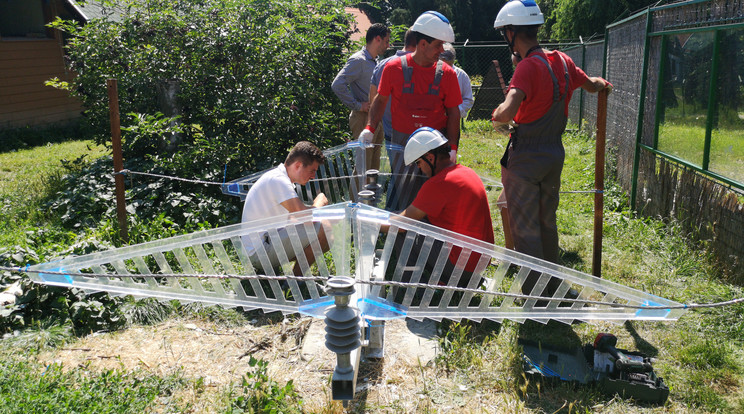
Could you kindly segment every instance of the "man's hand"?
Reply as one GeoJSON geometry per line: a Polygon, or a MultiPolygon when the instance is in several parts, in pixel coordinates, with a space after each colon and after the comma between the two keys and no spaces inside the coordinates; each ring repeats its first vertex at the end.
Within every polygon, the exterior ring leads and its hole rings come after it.
{"type": "Polygon", "coordinates": [[[452,149],[449,153],[450,161],[455,164],[457,163],[457,151],[456,149],[452,149]]]}
{"type": "Polygon", "coordinates": [[[606,89],[608,94],[610,94],[613,90],[614,86],[608,81],[602,78],[599,79],[602,79],[605,83],[604,89],[606,89]]]}
{"type": "Polygon", "coordinates": [[[506,123],[498,121],[492,118],[492,124],[497,133],[508,136],[512,133],[516,129],[514,129],[517,125],[513,120],[506,123]]]}
{"type": "Polygon", "coordinates": [[[324,194],[325,193],[319,193],[315,198],[312,205],[316,208],[322,207],[326,205],[328,205],[329,202],[327,198],[324,194]]]}
{"type": "Polygon", "coordinates": [[[368,102],[363,102],[361,105],[360,111],[363,112],[368,112],[370,108],[370,103],[368,102]]]}
{"type": "Polygon", "coordinates": [[[374,136],[374,129],[369,125],[367,125],[363,131],[359,135],[358,139],[361,144],[370,144],[373,142],[374,136]]]}

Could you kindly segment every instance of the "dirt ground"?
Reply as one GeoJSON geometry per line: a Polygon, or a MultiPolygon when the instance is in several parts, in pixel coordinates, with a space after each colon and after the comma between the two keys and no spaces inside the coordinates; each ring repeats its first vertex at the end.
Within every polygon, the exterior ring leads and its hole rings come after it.
{"type": "MultiPolygon", "coordinates": [[[[190,402],[194,412],[214,412],[220,408],[216,402],[220,394],[226,392],[231,383],[239,387],[242,375],[251,370],[249,363],[250,356],[269,361],[269,375],[282,385],[291,379],[303,401],[304,410],[308,412],[344,412],[341,402],[331,400],[330,381],[335,364],[335,355],[324,347],[323,321],[308,318],[291,318],[275,324],[256,323],[229,329],[201,320],[169,320],[155,326],[136,326],[122,331],[90,335],[62,348],[40,355],[43,362],[62,362],[66,368],[87,364],[93,369],[144,369],[159,375],[165,375],[180,371],[188,378],[203,378],[206,391],[185,390],[178,398],[190,402]]],[[[444,378],[437,378],[434,363],[436,352],[436,324],[399,321],[388,322],[385,332],[385,358],[377,363],[363,362],[360,367],[356,398],[348,406],[348,412],[459,412],[465,402],[458,394],[461,390],[444,378]]]]}

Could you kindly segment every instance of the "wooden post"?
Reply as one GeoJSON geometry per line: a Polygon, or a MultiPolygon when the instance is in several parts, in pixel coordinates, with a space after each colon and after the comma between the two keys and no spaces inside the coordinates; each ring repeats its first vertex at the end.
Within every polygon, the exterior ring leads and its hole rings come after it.
{"type": "Polygon", "coordinates": [[[594,220],[594,239],[592,269],[593,276],[601,277],[602,241],[603,235],[604,178],[605,160],[606,136],[607,101],[608,95],[608,90],[604,89],[598,93],[598,102],[596,128],[595,179],[594,220]]]}
{"type": "Polygon", "coordinates": [[[128,242],[128,231],[125,200],[125,182],[123,174],[119,174],[123,169],[123,162],[121,140],[120,120],[118,96],[118,88],[116,79],[108,79],[107,83],[109,102],[109,107],[111,130],[113,159],[115,175],[115,191],[117,207],[117,216],[119,227],[119,233],[121,238],[124,242],[128,242]]]}

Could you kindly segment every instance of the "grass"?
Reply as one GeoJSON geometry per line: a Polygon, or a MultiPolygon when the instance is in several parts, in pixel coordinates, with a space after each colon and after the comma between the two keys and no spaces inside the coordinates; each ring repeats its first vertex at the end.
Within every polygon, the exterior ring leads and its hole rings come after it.
{"type": "MultiPolygon", "coordinates": [[[[700,167],[703,163],[706,127],[704,120],[697,124],[693,124],[682,122],[668,121],[660,125],[659,132],[658,149],[700,167]]],[[[740,144],[744,138],[744,131],[740,125],[733,127],[724,127],[713,129],[711,133],[711,140],[709,164],[709,170],[744,184],[744,149],[740,144]]]]}
{"type": "Polygon", "coordinates": [[[109,370],[95,373],[84,366],[69,370],[60,364],[40,365],[32,359],[4,355],[0,368],[0,413],[38,413],[136,413],[158,408],[165,412],[177,413],[187,411],[189,407],[172,398],[172,393],[186,386],[188,382],[178,375],[160,376],[141,371],[109,370]]]}
{"type": "Polygon", "coordinates": [[[0,153],[0,247],[16,246],[29,247],[26,231],[40,227],[63,234],[58,237],[65,239],[64,231],[54,225],[57,221],[54,212],[47,209],[44,203],[45,199],[60,189],[61,178],[65,171],[61,161],[73,162],[83,156],[89,160],[103,155],[105,151],[104,147],[94,145],[91,141],[66,141],[55,143],[47,143],[37,147],[0,153]]]}
{"type": "MultiPolygon", "coordinates": [[[[419,366],[413,379],[419,392],[382,403],[367,402],[359,412],[392,412],[405,409],[412,398],[418,400],[415,412],[437,412],[447,406],[454,412],[590,412],[619,413],[656,412],[744,412],[744,304],[689,312],[677,322],[629,322],[619,326],[603,322],[567,326],[560,324],[470,322],[442,323],[440,341],[442,353],[434,366],[419,366]],[[599,332],[611,332],[619,338],[618,347],[641,351],[656,359],[655,368],[672,390],[668,403],[661,408],[601,394],[598,389],[537,380],[523,375],[518,337],[569,347],[592,342],[599,332]]],[[[74,346],[76,339],[64,336],[64,332],[43,332],[44,326],[26,330],[16,341],[3,341],[6,348],[0,355],[0,377],[12,379],[15,389],[0,388],[0,412],[22,412],[15,407],[32,407],[40,412],[62,412],[65,403],[82,412],[188,411],[190,404],[202,397],[200,379],[132,370],[94,371],[87,367],[38,366],[33,353],[23,356],[26,349],[44,346],[74,346]],[[187,402],[174,397],[186,389],[196,390],[187,402]],[[117,393],[115,398],[103,391],[108,387],[117,393]],[[57,392],[48,384],[59,384],[57,392]]],[[[637,217],[626,209],[605,210],[602,277],[683,303],[707,303],[744,296],[744,288],[724,281],[704,249],[690,243],[678,224],[637,217]]],[[[5,201],[0,220],[0,247],[26,244],[26,232],[48,226],[47,237],[62,246],[78,237],[54,228],[54,212],[43,210],[44,195],[55,190],[60,158],[74,159],[85,153],[94,158],[104,152],[84,142],[68,142],[0,154],[0,195],[5,201]]],[[[591,269],[593,201],[591,194],[562,194],[558,215],[562,264],[586,272],[591,269]]],[[[459,161],[486,176],[500,178],[499,160],[507,140],[494,134],[488,121],[465,122],[459,161]]],[[[214,407],[236,411],[252,408],[255,398],[285,396],[301,399],[291,387],[273,382],[264,371],[257,370],[242,383],[236,383],[215,400],[214,407]]],[[[578,133],[564,137],[567,156],[563,177],[562,190],[590,190],[593,185],[594,140],[578,133]]],[[[245,322],[239,314],[204,307],[202,317],[229,327],[245,322]]],[[[141,308],[131,309],[132,319],[145,323],[155,323],[171,312],[166,309],[141,308]]],[[[625,198],[614,183],[608,182],[605,206],[622,206],[625,198]]],[[[336,403],[328,402],[320,408],[305,406],[309,412],[339,412],[336,403]]],[[[503,239],[499,215],[493,211],[497,244],[503,239]]]]}

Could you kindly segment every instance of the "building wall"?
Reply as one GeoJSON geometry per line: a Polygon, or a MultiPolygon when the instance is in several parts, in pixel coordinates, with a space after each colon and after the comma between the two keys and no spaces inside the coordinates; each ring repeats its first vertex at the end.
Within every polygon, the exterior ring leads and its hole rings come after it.
{"type": "MultiPolygon", "coordinates": [[[[72,74],[65,68],[62,45],[59,34],[47,29],[46,33],[34,33],[24,36],[0,37],[0,129],[13,128],[28,126],[39,126],[70,121],[80,116],[81,104],[66,92],[44,85],[45,81],[55,77],[67,81],[71,80],[72,74]]],[[[55,12],[57,7],[45,6],[47,14],[59,15],[55,12]]],[[[51,6],[56,6],[56,2],[52,2],[51,6]]]]}

